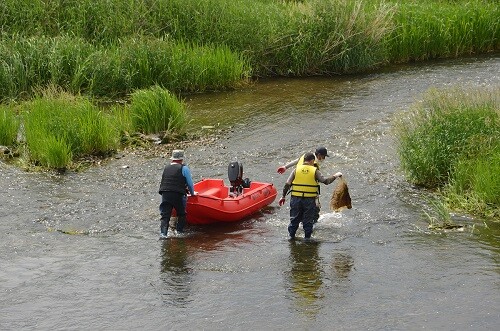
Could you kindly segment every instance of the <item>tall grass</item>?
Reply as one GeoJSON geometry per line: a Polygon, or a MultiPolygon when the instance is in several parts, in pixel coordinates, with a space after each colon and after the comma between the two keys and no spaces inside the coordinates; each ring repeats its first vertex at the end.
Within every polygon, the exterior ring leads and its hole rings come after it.
{"type": "Polygon", "coordinates": [[[13,146],[16,142],[20,123],[16,115],[13,111],[11,107],[3,106],[5,105],[0,105],[0,145],[9,146],[13,146]]]}
{"type": "Polygon", "coordinates": [[[412,182],[428,187],[437,187],[446,184],[458,160],[463,157],[474,158],[485,153],[489,149],[488,145],[477,143],[485,140],[498,138],[499,132],[499,114],[500,90],[497,88],[492,91],[454,89],[440,90],[432,89],[424,96],[424,100],[413,108],[410,112],[402,114],[396,121],[396,131],[399,141],[399,152],[402,166],[412,182]]]}
{"type": "Polygon", "coordinates": [[[118,146],[118,134],[111,120],[86,98],[75,97],[63,93],[36,98],[31,101],[23,104],[26,142],[30,155],[30,161],[51,168],[64,168],[69,166],[74,157],[80,157],[86,155],[105,155],[115,150],[118,146]]]}
{"type": "Polygon", "coordinates": [[[477,215],[500,218],[500,168],[500,135],[497,135],[497,142],[491,142],[485,146],[489,148],[485,154],[472,159],[464,158],[458,161],[449,183],[444,187],[443,192],[449,205],[456,209],[464,210],[477,215]]]}
{"type": "Polygon", "coordinates": [[[2,0],[0,7],[0,25],[5,33],[12,35],[21,35],[26,37],[35,36],[42,36],[53,37],[67,34],[99,43],[106,43],[110,41],[114,41],[129,35],[135,34],[147,29],[150,12],[150,4],[158,1],[140,0],[131,0],[127,1],[107,0],[98,1],[90,0],[2,0]]]}
{"type": "Polygon", "coordinates": [[[131,105],[130,111],[133,125],[136,131],[147,133],[172,132],[183,133],[186,123],[187,115],[185,105],[168,91],[158,86],[145,90],[138,90],[131,95],[131,105]]]}
{"type": "MultiPolygon", "coordinates": [[[[72,82],[78,69],[95,50],[95,47],[82,39],[63,36],[54,38],[36,37],[25,38],[13,36],[12,38],[0,38],[0,100],[28,97],[32,96],[40,87],[53,86],[59,86],[69,90],[72,86],[72,82]]],[[[77,93],[77,90],[72,90],[77,93]]]]}
{"type": "Polygon", "coordinates": [[[62,36],[51,38],[41,37],[0,39],[0,99],[11,99],[33,95],[36,90],[51,85],[59,86],[75,94],[84,93],[95,97],[118,98],[124,97],[136,89],[146,88],[158,84],[175,91],[189,92],[232,88],[245,83],[250,71],[247,61],[241,56],[231,51],[225,46],[198,46],[188,43],[146,38],[128,39],[109,46],[94,46],[82,39],[62,36]]]}
{"type": "Polygon", "coordinates": [[[30,95],[35,87],[55,83],[76,94],[83,92],[97,97],[122,98],[137,89],[146,88],[157,84],[176,92],[190,92],[233,88],[253,76],[293,76],[343,74],[369,70],[391,62],[400,62],[491,51],[499,49],[500,10],[495,1],[482,0],[430,1],[328,0],[288,1],[256,0],[130,0],[126,1],[4,0],[0,6],[0,24],[2,31],[0,42],[0,99],[30,95]]]}
{"type": "Polygon", "coordinates": [[[171,0],[158,11],[155,18],[165,27],[165,32],[176,38],[205,43],[224,44],[248,57],[252,66],[254,76],[282,75],[289,76],[310,75],[354,72],[368,69],[385,62],[385,37],[392,29],[392,17],[394,13],[392,5],[367,5],[362,1],[324,0],[297,1],[257,1],[251,2],[240,0],[231,1],[209,0],[188,1],[182,0],[171,0]]]}
{"type": "Polygon", "coordinates": [[[430,90],[425,96],[423,101],[415,106],[410,112],[400,114],[395,123],[396,133],[399,143],[398,150],[402,167],[412,183],[432,188],[441,188],[452,206],[483,214],[488,210],[498,210],[493,213],[498,213],[500,192],[500,179],[498,175],[500,168],[500,110],[500,88],[496,87],[488,89],[456,88],[446,90],[430,90]]]}
{"type": "Polygon", "coordinates": [[[114,124],[115,129],[119,134],[122,140],[125,139],[135,132],[135,129],[132,120],[131,112],[129,106],[117,105],[113,105],[108,108],[107,112],[112,119],[112,123],[114,124]]]}
{"type": "Polygon", "coordinates": [[[186,105],[167,90],[157,86],[148,89],[136,90],[130,97],[130,104],[114,104],[105,108],[98,107],[89,98],[71,95],[57,87],[50,86],[44,89],[38,89],[33,100],[22,102],[18,107],[21,111],[21,121],[15,116],[14,105],[0,105],[0,144],[15,145],[21,122],[23,126],[21,145],[25,146],[23,158],[31,165],[37,165],[47,168],[64,169],[78,167],[80,160],[95,156],[99,157],[108,156],[119,148],[137,141],[132,138],[137,132],[146,133],[160,133],[178,136],[184,135],[187,122],[186,105]]]}
{"type": "Polygon", "coordinates": [[[395,18],[396,29],[394,29],[390,37],[390,62],[397,62],[418,61],[436,58],[456,57],[462,55],[486,52],[495,50],[499,48],[500,18],[500,7],[496,1],[473,0],[469,1],[402,1],[398,2],[395,18]]]}
{"type": "Polygon", "coordinates": [[[248,64],[244,58],[230,50],[225,46],[198,46],[188,43],[157,39],[140,38],[138,39],[127,39],[117,44],[93,54],[79,71],[77,81],[83,81],[76,89],[86,91],[93,96],[112,96],[128,94],[137,89],[141,89],[156,85],[160,85],[172,91],[192,92],[224,89],[235,87],[244,83],[249,74],[248,64]]]}
{"type": "Polygon", "coordinates": [[[323,0],[306,1],[289,5],[287,16],[289,23],[285,24],[285,31],[281,30],[278,35],[273,35],[273,42],[268,45],[266,60],[273,69],[270,73],[281,75],[320,75],[353,73],[368,70],[386,62],[386,36],[393,30],[392,19],[394,12],[394,6],[388,5],[370,6],[361,1],[323,0]]]}

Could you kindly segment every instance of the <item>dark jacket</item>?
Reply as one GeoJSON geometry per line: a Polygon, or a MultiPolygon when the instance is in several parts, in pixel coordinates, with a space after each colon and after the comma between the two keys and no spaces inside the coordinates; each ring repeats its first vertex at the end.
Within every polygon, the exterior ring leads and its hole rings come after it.
{"type": "Polygon", "coordinates": [[[164,192],[176,192],[182,194],[186,194],[186,187],[187,183],[185,178],[182,173],[182,169],[183,165],[175,163],[168,165],[164,168],[160,185],[159,192],[161,194],[164,192]]]}

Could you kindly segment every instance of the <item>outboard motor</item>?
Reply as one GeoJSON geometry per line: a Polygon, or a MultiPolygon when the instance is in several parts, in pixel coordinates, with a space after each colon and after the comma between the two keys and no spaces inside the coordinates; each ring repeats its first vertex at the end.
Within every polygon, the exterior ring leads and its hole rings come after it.
{"type": "Polygon", "coordinates": [[[228,177],[231,184],[230,193],[238,195],[243,192],[243,188],[250,188],[250,180],[247,178],[243,179],[243,165],[236,161],[230,163],[228,167],[228,177]]]}

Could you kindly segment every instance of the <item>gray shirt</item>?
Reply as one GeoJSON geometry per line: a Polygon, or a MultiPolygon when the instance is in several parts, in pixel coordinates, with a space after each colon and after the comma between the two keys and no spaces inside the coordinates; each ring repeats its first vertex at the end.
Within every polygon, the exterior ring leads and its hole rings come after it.
{"type": "MultiPolygon", "coordinates": [[[[327,185],[333,182],[336,178],[333,174],[331,177],[329,177],[325,178],[322,174],[318,168],[315,173],[315,177],[316,181],[317,181],[326,185],[327,185]]],[[[295,177],[295,171],[292,171],[288,178],[286,183],[290,185],[291,185],[295,177]]]]}

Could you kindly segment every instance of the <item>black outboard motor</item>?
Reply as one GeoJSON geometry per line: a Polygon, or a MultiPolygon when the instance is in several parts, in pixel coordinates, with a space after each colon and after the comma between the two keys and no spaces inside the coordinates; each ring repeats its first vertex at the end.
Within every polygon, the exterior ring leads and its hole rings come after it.
{"type": "Polygon", "coordinates": [[[250,180],[247,178],[243,179],[243,165],[236,161],[230,163],[228,167],[228,177],[231,184],[230,193],[239,194],[243,193],[243,188],[250,188],[250,180]]]}

